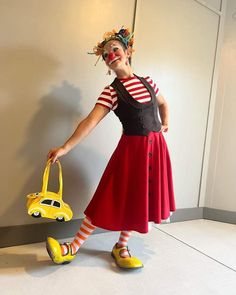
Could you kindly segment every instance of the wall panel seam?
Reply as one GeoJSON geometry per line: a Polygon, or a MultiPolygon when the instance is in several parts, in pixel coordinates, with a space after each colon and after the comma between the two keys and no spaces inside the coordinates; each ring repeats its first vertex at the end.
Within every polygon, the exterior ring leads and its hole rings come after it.
{"type": "MultiPolygon", "coordinates": [[[[222,15],[222,11],[218,10],[204,1],[200,0],[192,0],[198,3],[214,13],[220,16],[222,15]]],[[[221,9],[222,7],[222,2],[221,4],[221,9]]]]}

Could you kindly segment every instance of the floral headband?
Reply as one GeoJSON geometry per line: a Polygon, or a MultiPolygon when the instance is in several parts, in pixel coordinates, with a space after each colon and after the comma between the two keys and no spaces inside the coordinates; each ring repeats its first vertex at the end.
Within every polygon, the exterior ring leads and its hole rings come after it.
{"type": "Polygon", "coordinates": [[[127,28],[125,29],[122,27],[118,32],[114,29],[110,32],[106,32],[103,36],[103,41],[99,42],[98,43],[93,49],[93,52],[88,54],[94,54],[99,57],[98,58],[98,59],[95,65],[96,65],[102,55],[104,51],[104,47],[107,42],[111,40],[117,40],[121,42],[125,47],[126,49],[133,46],[134,39],[133,36],[134,34],[130,32],[131,31],[127,28]]]}

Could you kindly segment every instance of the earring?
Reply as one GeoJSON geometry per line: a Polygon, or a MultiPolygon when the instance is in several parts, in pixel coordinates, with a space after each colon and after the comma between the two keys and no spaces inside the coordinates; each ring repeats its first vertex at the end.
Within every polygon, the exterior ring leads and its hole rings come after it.
{"type": "Polygon", "coordinates": [[[111,70],[109,69],[108,68],[107,75],[111,75],[111,70]]]}

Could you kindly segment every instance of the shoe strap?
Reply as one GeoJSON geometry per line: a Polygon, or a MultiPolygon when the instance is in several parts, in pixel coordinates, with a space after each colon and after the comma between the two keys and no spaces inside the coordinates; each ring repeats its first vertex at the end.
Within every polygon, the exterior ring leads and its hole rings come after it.
{"type": "Polygon", "coordinates": [[[71,244],[69,243],[63,243],[64,247],[65,245],[67,249],[67,251],[63,256],[69,255],[67,254],[74,255],[72,253],[71,244]]]}
{"type": "Polygon", "coordinates": [[[122,259],[122,255],[121,257],[120,253],[124,251],[128,252],[129,256],[132,257],[130,253],[130,251],[128,247],[128,246],[121,247],[117,247],[117,246],[116,244],[116,249],[120,249],[119,250],[119,255],[122,259]]]}

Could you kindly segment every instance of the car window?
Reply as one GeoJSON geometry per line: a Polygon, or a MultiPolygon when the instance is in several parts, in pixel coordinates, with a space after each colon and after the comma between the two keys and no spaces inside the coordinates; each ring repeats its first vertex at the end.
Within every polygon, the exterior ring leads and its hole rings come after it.
{"type": "Polygon", "coordinates": [[[52,204],[52,200],[48,199],[46,199],[42,201],[41,204],[50,205],[52,204]]]}
{"type": "Polygon", "coordinates": [[[60,203],[58,201],[54,201],[53,206],[56,207],[60,208],[60,203]]]}

